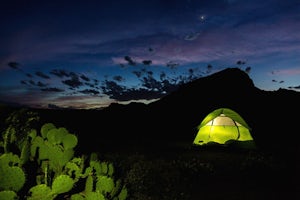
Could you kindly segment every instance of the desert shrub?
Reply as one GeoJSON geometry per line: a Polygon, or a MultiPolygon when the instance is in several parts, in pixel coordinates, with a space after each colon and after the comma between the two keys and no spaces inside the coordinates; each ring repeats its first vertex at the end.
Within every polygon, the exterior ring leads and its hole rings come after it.
{"type": "Polygon", "coordinates": [[[5,120],[3,129],[2,134],[2,139],[3,137],[2,143],[3,151],[5,152],[9,152],[20,153],[25,144],[26,146],[28,142],[28,132],[33,128],[37,127],[40,118],[37,113],[25,108],[21,108],[23,109],[16,110],[10,113],[6,119],[5,120]]]}

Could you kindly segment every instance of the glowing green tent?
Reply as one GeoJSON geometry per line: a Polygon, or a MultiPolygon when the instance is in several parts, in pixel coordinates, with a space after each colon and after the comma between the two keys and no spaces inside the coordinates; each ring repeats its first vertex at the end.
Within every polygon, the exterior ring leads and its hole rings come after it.
{"type": "Polygon", "coordinates": [[[244,147],[255,147],[254,142],[250,132],[251,129],[240,115],[234,111],[228,108],[221,108],[213,111],[206,116],[198,127],[198,132],[194,140],[193,144],[197,145],[212,144],[238,144],[244,147]]]}

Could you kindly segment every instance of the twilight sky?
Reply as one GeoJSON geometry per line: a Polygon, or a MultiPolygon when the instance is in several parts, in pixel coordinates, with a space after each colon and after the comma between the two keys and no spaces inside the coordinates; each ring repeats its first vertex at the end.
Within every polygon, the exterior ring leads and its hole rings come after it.
{"type": "Polygon", "coordinates": [[[300,0],[294,0],[151,0],[147,1],[135,0],[53,0],[49,1],[33,0],[2,0],[0,8],[0,102],[9,102],[28,105],[33,107],[54,108],[60,107],[69,108],[97,108],[105,106],[112,102],[128,103],[132,100],[146,102],[156,100],[175,89],[179,85],[200,77],[203,77],[229,67],[238,67],[247,72],[258,88],[265,90],[275,90],[282,88],[300,91],[300,0]]]}

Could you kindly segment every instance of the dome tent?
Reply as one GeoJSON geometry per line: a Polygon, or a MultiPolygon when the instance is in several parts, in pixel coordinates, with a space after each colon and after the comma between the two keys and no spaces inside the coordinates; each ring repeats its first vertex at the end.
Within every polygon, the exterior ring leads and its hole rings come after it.
{"type": "Polygon", "coordinates": [[[255,146],[253,139],[250,133],[251,128],[248,125],[240,115],[231,109],[227,108],[220,108],[213,111],[206,116],[198,127],[198,132],[193,142],[194,145],[216,144],[214,143],[227,145],[230,144],[237,144],[239,147],[254,148],[255,146]]]}

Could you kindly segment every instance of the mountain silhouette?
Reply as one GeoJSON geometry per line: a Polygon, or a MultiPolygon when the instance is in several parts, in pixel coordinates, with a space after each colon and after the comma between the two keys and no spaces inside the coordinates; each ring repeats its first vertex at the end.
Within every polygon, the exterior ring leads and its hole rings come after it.
{"type": "Polygon", "coordinates": [[[149,105],[149,110],[157,119],[158,126],[163,127],[163,132],[171,136],[175,133],[176,136],[183,140],[188,140],[192,141],[197,132],[196,128],[208,113],[216,109],[223,107],[231,108],[240,114],[245,120],[251,128],[251,132],[259,148],[282,151],[282,149],[294,151],[297,146],[297,140],[295,140],[297,130],[298,118],[296,114],[300,111],[299,105],[300,99],[300,93],[292,90],[282,89],[275,91],[265,91],[257,88],[246,72],[238,68],[228,68],[206,77],[200,78],[192,82],[183,85],[177,90],[158,101],[149,105]]]}
{"type": "MultiPolygon", "coordinates": [[[[195,129],[207,114],[216,109],[223,107],[227,107],[237,111],[237,112],[243,116],[249,114],[247,112],[251,111],[251,107],[256,104],[257,97],[261,94],[260,90],[254,86],[253,82],[245,72],[237,68],[228,68],[206,77],[201,78],[181,86],[180,88],[169,95],[166,96],[160,100],[149,105],[151,111],[168,120],[169,123],[168,128],[172,125],[180,126],[175,129],[181,128],[183,132],[191,131],[195,133],[195,129]]],[[[191,139],[191,133],[189,133],[185,136],[191,139]]]]}

